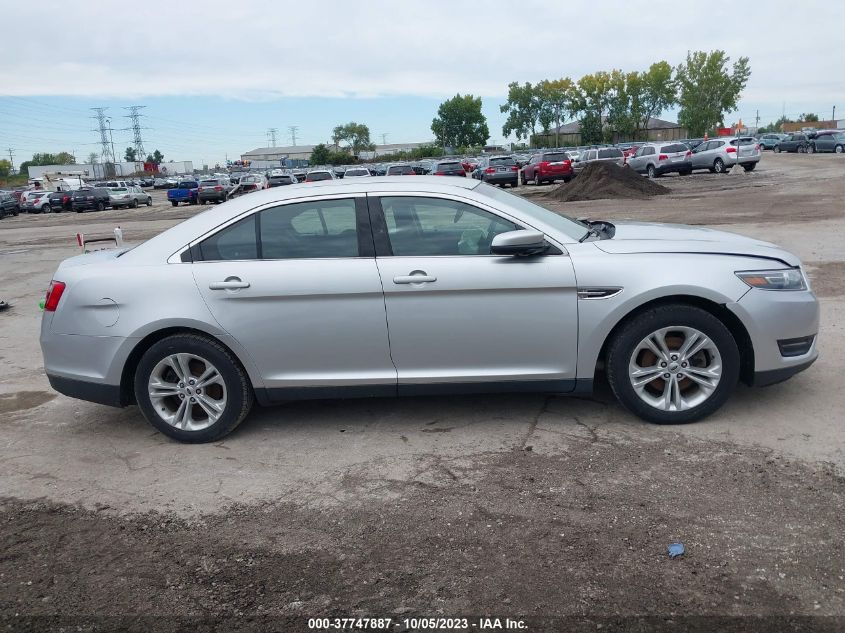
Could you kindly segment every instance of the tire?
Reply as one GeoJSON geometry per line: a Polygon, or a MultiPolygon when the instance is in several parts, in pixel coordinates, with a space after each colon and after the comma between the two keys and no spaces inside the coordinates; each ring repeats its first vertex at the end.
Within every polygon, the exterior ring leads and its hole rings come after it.
{"type": "Polygon", "coordinates": [[[655,169],[654,165],[648,165],[647,168],[647,174],[650,179],[653,179],[657,177],[656,169],[655,169]]]}
{"type": "Polygon", "coordinates": [[[188,443],[204,443],[218,440],[232,432],[245,418],[253,405],[254,393],[246,372],[235,357],[217,341],[202,335],[192,334],[175,334],[155,343],[142,355],[133,380],[136,400],[146,419],[160,432],[178,441],[188,443]],[[190,378],[194,380],[209,367],[216,370],[217,378],[201,396],[186,381],[180,382],[180,376],[165,359],[178,354],[186,361],[185,365],[177,361],[175,366],[186,366],[190,378]],[[167,388],[159,390],[160,396],[154,400],[151,394],[150,381],[154,376],[167,388]],[[186,424],[195,425],[195,429],[177,428],[176,424],[182,425],[180,416],[183,411],[190,417],[186,424]],[[207,412],[213,407],[222,407],[216,421],[207,412]],[[190,409],[183,408],[186,398],[198,398],[190,409]],[[200,401],[211,405],[201,405],[200,401]]]}
{"type": "Polygon", "coordinates": [[[816,150],[814,145],[810,144],[806,146],[806,153],[810,154],[814,154],[816,150]]]}
{"type": "Polygon", "coordinates": [[[743,165],[744,170],[747,172],[755,171],[754,170],[756,167],[757,163],[751,163],[743,165]]]}
{"type": "Polygon", "coordinates": [[[540,186],[543,182],[539,175],[539,173],[535,171],[534,178],[534,182],[535,186],[540,186]]]}
{"type": "Polygon", "coordinates": [[[52,213],[52,207],[48,204],[44,204],[41,209],[41,213],[47,214],[48,213],[52,213]]]}
{"type": "MultiPolygon", "coordinates": [[[[669,304],[649,309],[624,322],[609,344],[606,364],[608,380],[615,395],[623,406],[642,419],[656,424],[679,424],[692,422],[704,418],[719,409],[731,395],[739,379],[740,356],[737,344],[727,327],[715,316],[700,308],[683,304],[669,304]],[[671,351],[680,350],[689,337],[681,338],[673,328],[685,328],[709,339],[708,346],[691,357],[698,368],[703,369],[702,361],[718,365],[722,371],[714,388],[706,389],[682,373],[686,370],[679,365],[683,356],[671,358],[671,351]],[[670,354],[666,361],[666,373],[661,374],[660,357],[641,346],[646,338],[659,332],[666,343],[676,339],[678,347],[666,346],[670,354]],[[646,368],[655,367],[657,374],[654,379],[641,385],[643,396],[634,388],[628,366],[640,366],[641,361],[647,363],[646,368]],[[668,388],[671,394],[669,411],[658,403],[668,388]],[[680,409],[674,405],[678,400],[684,403],[680,409]],[[673,377],[667,382],[663,377],[668,374],[673,377]],[[675,400],[675,383],[678,388],[675,400]]],[[[647,379],[652,373],[642,373],[647,379]]]]}
{"type": "Polygon", "coordinates": [[[137,199],[133,199],[132,205],[131,203],[132,208],[138,208],[139,204],[137,199]]]}
{"type": "Polygon", "coordinates": [[[200,200],[199,203],[201,206],[205,206],[206,202],[206,200],[202,199],[204,200],[200,200]]]}
{"type": "Polygon", "coordinates": [[[152,198],[148,196],[146,203],[146,207],[147,205],[148,207],[152,206],[152,198]]]}
{"type": "Polygon", "coordinates": [[[838,154],[842,154],[843,152],[843,146],[841,145],[836,145],[834,149],[834,153],[838,154]]]}
{"type": "Polygon", "coordinates": [[[564,184],[568,184],[571,180],[573,178],[569,177],[564,177],[563,180],[564,184]]]}
{"type": "Polygon", "coordinates": [[[98,211],[102,211],[106,208],[105,207],[104,203],[100,201],[101,202],[97,202],[96,206],[96,210],[98,211]]]}
{"type": "Polygon", "coordinates": [[[723,161],[719,157],[714,161],[713,168],[713,172],[718,174],[725,173],[726,169],[723,161]]]}
{"type": "Polygon", "coordinates": [[[228,194],[224,193],[221,201],[225,203],[228,199],[228,194]]]}
{"type": "Polygon", "coordinates": [[[773,148],[773,152],[778,154],[781,153],[781,150],[779,145],[775,145],[773,148]]]}
{"type": "Polygon", "coordinates": [[[171,205],[174,207],[178,206],[178,201],[171,201],[171,205]]]}
{"type": "Polygon", "coordinates": [[[688,169],[681,170],[678,175],[685,176],[690,176],[693,172],[692,168],[688,168],[688,169]]]}
{"type": "Polygon", "coordinates": [[[806,152],[806,148],[802,146],[799,145],[796,150],[796,153],[801,154],[799,153],[804,153],[806,152]]]}

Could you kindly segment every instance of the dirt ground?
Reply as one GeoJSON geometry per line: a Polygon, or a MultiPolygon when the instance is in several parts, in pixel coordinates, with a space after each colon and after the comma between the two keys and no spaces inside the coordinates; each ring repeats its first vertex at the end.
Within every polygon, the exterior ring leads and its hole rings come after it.
{"type": "MultiPolygon", "coordinates": [[[[202,208],[165,206],[160,199],[149,209],[9,218],[0,221],[0,297],[13,305],[0,319],[0,631],[308,630],[308,617],[393,617],[389,630],[423,630],[414,617],[470,617],[466,630],[485,630],[483,616],[523,620],[527,630],[751,630],[840,631],[845,629],[845,446],[842,377],[845,352],[845,158],[829,155],[767,155],[754,173],[661,178],[672,193],[652,199],[547,204],[568,215],[612,220],[626,218],[709,225],[777,242],[803,257],[822,303],[821,358],[812,368],[783,384],[760,390],[742,388],[722,410],[705,421],[682,427],[651,427],[621,410],[602,383],[593,399],[515,395],[310,402],[254,411],[235,434],[214,445],[186,446],[169,441],[149,427],[135,408],[118,410],[69,399],[49,390],[38,349],[39,301],[58,262],[76,253],[74,233],[103,233],[119,224],[130,243],[152,236],[202,208]],[[670,561],[666,546],[683,541],[686,555],[670,561]]],[[[552,188],[526,185],[517,192],[541,197],[552,188]]]]}

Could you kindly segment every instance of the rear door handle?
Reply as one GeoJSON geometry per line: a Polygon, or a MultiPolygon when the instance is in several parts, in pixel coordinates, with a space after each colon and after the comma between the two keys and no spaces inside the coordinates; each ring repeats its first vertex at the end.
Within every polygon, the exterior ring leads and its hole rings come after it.
{"type": "Polygon", "coordinates": [[[424,271],[416,270],[405,276],[397,276],[393,278],[394,284],[403,284],[426,283],[436,282],[437,278],[434,276],[429,275],[424,271]]]}
{"type": "Polygon", "coordinates": [[[243,281],[238,278],[228,278],[223,281],[210,282],[209,289],[214,290],[227,290],[249,288],[251,283],[243,281]]]}

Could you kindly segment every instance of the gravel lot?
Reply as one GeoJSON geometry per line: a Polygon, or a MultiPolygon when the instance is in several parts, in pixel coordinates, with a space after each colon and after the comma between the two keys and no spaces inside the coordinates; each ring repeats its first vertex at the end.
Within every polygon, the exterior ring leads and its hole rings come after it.
{"type": "MultiPolygon", "coordinates": [[[[323,615],[384,617],[493,615],[527,619],[531,630],[661,629],[672,630],[843,630],[845,626],[845,456],[843,366],[845,347],[845,158],[833,155],[767,155],[754,173],[661,178],[673,193],[649,200],[610,200],[554,204],[570,216],[704,224],[780,243],[805,260],[822,303],[821,357],[813,367],[788,382],[758,391],[742,387],[721,411],[705,421],[682,427],[653,427],[622,411],[602,384],[594,400],[522,395],[311,402],[255,411],[233,435],[214,445],[181,446],[153,431],[135,408],[118,410],[73,400],[51,392],[40,363],[38,303],[59,260],[76,254],[75,232],[103,233],[119,225],[130,242],[148,238],[203,208],[171,208],[156,191],[153,208],[10,218],[0,220],[0,297],[13,305],[0,318],[0,558],[0,626],[17,631],[79,626],[83,630],[177,630],[188,625],[198,630],[305,630],[308,617],[323,615]],[[669,561],[665,547],[672,541],[684,541],[688,554],[669,561]]],[[[541,197],[552,188],[527,185],[518,192],[541,197]]]]}

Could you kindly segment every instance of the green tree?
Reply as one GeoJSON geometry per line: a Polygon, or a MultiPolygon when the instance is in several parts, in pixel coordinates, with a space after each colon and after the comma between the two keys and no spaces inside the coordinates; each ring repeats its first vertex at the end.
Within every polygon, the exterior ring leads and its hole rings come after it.
{"type": "Polygon", "coordinates": [[[439,145],[454,147],[484,145],[489,137],[489,129],[485,118],[481,110],[482,104],[481,98],[468,94],[463,96],[459,94],[440,104],[437,115],[432,122],[431,128],[439,145]]]}
{"type": "Polygon", "coordinates": [[[668,62],[660,61],[651,65],[648,71],[641,73],[629,73],[626,77],[626,91],[630,100],[631,116],[634,122],[634,138],[638,137],[641,130],[646,130],[650,119],[661,115],[663,111],[671,107],[677,103],[677,87],[672,76],[672,68],[668,62]]]}
{"type": "Polygon", "coordinates": [[[367,125],[351,122],[347,124],[336,126],[333,131],[332,138],[335,144],[346,143],[349,150],[355,155],[363,151],[372,151],[375,147],[370,138],[370,131],[367,125]]]}
{"type": "Polygon", "coordinates": [[[157,165],[161,164],[164,160],[164,155],[160,151],[156,149],[152,154],[148,154],[145,160],[145,162],[153,163],[157,165]]]}
{"type": "Polygon", "coordinates": [[[321,143],[315,146],[312,151],[309,162],[312,165],[322,165],[329,164],[331,156],[331,152],[327,146],[321,143]]]}
{"type": "Polygon", "coordinates": [[[505,136],[516,135],[517,139],[530,138],[536,133],[536,128],[540,118],[542,107],[539,90],[529,82],[521,85],[517,82],[513,82],[508,85],[508,95],[506,103],[500,106],[500,112],[509,114],[502,129],[505,136]]]}
{"type": "Polygon", "coordinates": [[[599,115],[592,111],[586,111],[580,121],[580,129],[581,143],[587,145],[604,142],[602,121],[599,115]]]}
{"type": "Polygon", "coordinates": [[[554,123],[555,135],[555,145],[559,147],[559,130],[564,117],[574,117],[577,113],[577,105],[579,100],[576,85],[569,77],[553,80],[543,80],[536,85],[536,92],[540,107],[539,116],[539,121],[544,130],[548,130],[554,123]]]}
{"type": "Polygon", "coordinates": [[[709,53],[701,51],[688,52],[686,61],[676,68],[675,78],[678,88],[678,102],[680,106],[678,118],[680,124],[687,129],[692,136],[700,136],[724,123],[724,114],[736,110],[738,101],[742,92],[746,86],[751,72],[747,57],[741,57],[728,69],[730,59],[723,50],[716,50],[709,53]]]}
{"type": "Polygon", "coordinates": [[[124,158],[127,162],[135,162],[137,159],[137,154],[135,148],[131,147],[127,147],[125,151],[124,158]]]}
{"type": "Polygon", "coordinates": [[[97,164],[99,161],[99,157],[97,153],[93,152],[90,152],[87,159],[88,164],[97,164]]]}
{"type": "Polygon", "coordinates": [[[614,70],[610,72],[609,85],[607,124],[609,134],[616,132],[620,138],[632,138],[636,133],[640,116],[642,85],[642,76],[637,71],[626,74],[619,70],[614,70]]]}
{"type": "Polygon", "coordinates": [[[10,175],[12,169],[12,165],[10,161],[6,159],[0,159],[0,177],[6,177],[10,175]]]}
{"type": "Polygon", "coordinates": [[[819,116],[814,113],[802,113],[799,118],[800,121],[805,122],[819,122],[819,116]]]}
{"type": "Polygon", "coordinates": [[[70,153],[66,152],[60,152],[55,156],[56,164],[65,165],[69,165],[76,164],[76,160],[74,155],[70,153]]]}
{"type": "Polygon", "coordinates": [[[604,126],[605,117],[609,109],[614,90],[612,74],[604,71],[600,71],[595,73],[583,76],[578,82],[576,110],[585,113],[581,123],[581,142],[587,144],[605,141],[604,126]]]}

